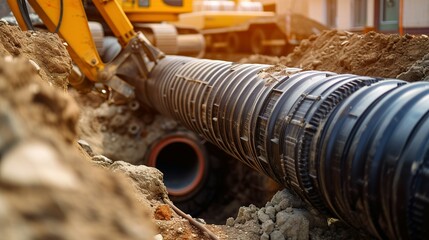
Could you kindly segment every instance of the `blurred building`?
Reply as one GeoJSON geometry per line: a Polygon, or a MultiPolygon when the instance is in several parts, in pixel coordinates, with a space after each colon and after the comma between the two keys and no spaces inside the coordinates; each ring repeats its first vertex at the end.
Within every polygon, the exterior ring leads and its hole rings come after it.
{"type": "Polygon", "coordinates": [[[429,0],[257,0],[260,2],[279,13],[286,11],[290,11],[303,14],[330,27],[346,30],[355,31],[361,31],[376,30],[382,32],[422,33],[429,33],[429,0]]]}

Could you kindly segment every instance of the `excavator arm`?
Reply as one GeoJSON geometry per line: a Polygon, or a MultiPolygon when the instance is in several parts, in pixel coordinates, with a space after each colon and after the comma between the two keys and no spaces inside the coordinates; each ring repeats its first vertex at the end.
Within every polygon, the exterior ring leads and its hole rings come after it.
{"type": "MultiPolygon", "coordinates": [[[[67,48],[74,62],[84,74],[86,78],[71,78],[71,84],[78,88],[84,88],[88,86],[88,80],[92,82],[101,82],[107,85],[112,91],[112,99],[116,99],[121,98],[130,99],[134,98],[134,84],[139,81],[146,78],[148,73],[160,57],[163,57],[163,53],[156,48],[152,46],[142,33],[136,33],[132,25],[118,3],[114,0],[94,0],[93,3],[108,24],[114,34],[118,39],[123,48],[121,53],[116,59],[109,63],[103,63],[98,53],[89,28],[88,22],[82,1],[62,0],[27,0],[45,24],[49,31],[58,33],[67,43],[67,48]]],[[[25,13],[26,6],[24,0],[8,0],[9,5],[19,24],[22,29],[27,30],[32,28],[31,23],[25,13]]]]}

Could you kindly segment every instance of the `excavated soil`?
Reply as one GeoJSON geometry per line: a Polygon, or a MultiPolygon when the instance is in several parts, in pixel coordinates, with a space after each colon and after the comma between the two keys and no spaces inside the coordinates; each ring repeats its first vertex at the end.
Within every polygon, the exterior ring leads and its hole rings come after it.
{"type": "MultiPolygon", "coordinates": [[[[0,23],[0,230],[2,239],[209,239],[208,235],[199,230],[171,208],[162,179],[162,173],[155,169],[141,165],[137,166],[130,164],[140,162],[147,145],[146,140],[155,137],[176,126],[165,119],[153,136],[143,130],[137,135],[122,127],[133,123],[142,129],[153,120],[149,119],[139,120],[139,113],[127,114],[129,110],[107,104],[103,95],[94,93],[85,97],[73,92],[83,106],[87,106],[87,113],[79,116],[79,107],[70,95],[66,93],[67,77],[71,69],[71,61],[64,46],[55,34],[36,32],[22,32],[17,28],[0,23]],[[95,152],[85,151],[75,143],[84,134],[95,152]],[[113,133],[103,134],[109,129],[114,129],[113,133]],[[111,160],[99,153],[107,155],[117,161],[111,160]]],[[[301,43],[290,56],[282,57],[251,56],[241,62],[259,62],[336,72],[385,77],[398,77],[410,81],[429,78],[429,44],[427,36],[402,36],[373,33],[362,35],[339,31],[329,31],[301,43]]],[[[335,219],[328,219],[315,213],[293,194],[284,190],[278,192],[265,204],[240,208],[234,218],[225,219],[227,225],[216,225],[202,224],[222,239],[359,239],[366,238],[335,219]]],[[[226,208],[230,202],[245,204],[219,191],[220,200],[219,206],[226,208]]],[[[233,174],[233,181],[249,181],[249,174],[233,174]]],[[[243,197],[258,194],[249,187],[243,197]]],[[[244,185],[234,191],[241,193],[246,191],[244,185]]],[[[223,210],[218,207],[211,215],[223,210]]]]}
{"type": "Polygon", "coordinates": [[[24,32],[15,26],[10,26],[0,21],[0,55],[3,56],[23,57],[29,60],[35,67],[41,77],[50,84],[61,88],[65,90],[68,83],[67,78],[71,71],[71,60],[66,50],[65,46],[56,34],[36,32],[24,32]]]}
{"type": "Polygon", "coordinates": [[[155,227],[149,220],[150,210],[138,202],[129,182],[125,177],[91,166],[89,162],[73,143],[76,138],[76,125],[78,117],[78,109],[72,98],[43,82],[33,66],[25,58],[13,59],[0,57],[0,126],[1,131],[0,152],[0,225],[1,239],[152,239],[155,234],[155,227]]]}
{"type": "Polygon", "coordinates": [[[367,76],[390,78],[402,77],[402,79],[414,81],[421,80],[420,78],[408,79],[398,75],[406,71],[418,60],[422,59],[425,55],[429,53],[429,40],[428,36],[424,35],[417,36],[409,35],[400,36],[395,34],[387,35],[375,32],[371,32],[364,34],[356,34],[344,31],[332,30],[323,32],[320,36],[313,36],[308,39],[301,42],[290,55],[279,57],[257,56],[257,55],[242,59],[242,63],[249,62],[256,63],[281,64],[290,67],[297,67],[307,70],[319,70],[330,71],[338,73],[348,73],[367,76]]]}

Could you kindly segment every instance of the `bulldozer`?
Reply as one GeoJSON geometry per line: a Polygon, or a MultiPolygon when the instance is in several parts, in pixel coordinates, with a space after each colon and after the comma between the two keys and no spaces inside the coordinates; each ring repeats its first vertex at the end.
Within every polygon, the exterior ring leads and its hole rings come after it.
{"type": "MultiPolygon", "coordinates": [[[[106,86],[111,104],[126,104],[133,102],[147,109],[176,119],[197,136],[205,139],[257,171],[270,177],[283,186],[292,190],[319,213],[337,217],[355,228],[382,239],[427,239],[429,235],[427,228],[429,221],[429,139],[427,135],[429,128],[429,82],[408,83],[395,79],[386,79],[318,71],[304,71],[294,68],[275,68],[260,64],[239,64],[216,60],[197,59],[192,57],[167,55],[152,45],[142,32],[136,32],[118,2],[113,0],[92,1],[121,44],[123,50],[110,62],[104,63],[98,54],[90,32],[83,4],[79,1],[45,0],[29,0],[30,4],[42,19],[49,31],[56,32],[67,42],[67,49],[85,77],[74,74],[69,81],[76,89],[92,89],[95,82],[106,86]]],[[[24,1],[8,0],[9,5],[23,29],[32,29],[24,1]]],[[[180,144],[164,151],[170,154],[183,148],[180,144]]],[[[200,179],[191,175],[190,179],[200,179]]]]}

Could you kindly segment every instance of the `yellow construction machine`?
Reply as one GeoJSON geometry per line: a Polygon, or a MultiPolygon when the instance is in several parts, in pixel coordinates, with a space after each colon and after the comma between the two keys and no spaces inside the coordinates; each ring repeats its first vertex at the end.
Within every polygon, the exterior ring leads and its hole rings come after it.
{"type": "MultiPolygon", "coordinates": [[[[107,64],[102,61],[98,53],[90,31],[83,3],[80,1],[46,0],[28,0],[31,6],[43,21],[49,31],[58,33],[67,43],[67,48],[73,60],[85,77],[73,77],[70,83],[78,89],[86,88],[94,82],[103,82],[121,96],[116,99],[131,99],[135,97],[134,88],[130,83],[139,79],[146,78],[150,70],[159,58],[163,56],[162,52],[152,46],[143,34],[135,32],[133,27],[117,2],[113,0],[108,1],[102,0],[92,1],[95,5],[124,49],[121,55],[114,61],[107,64]],[[126,69],[126,72],[118,73],[126,69]]],[[[29,30],[34,29],[28,15],[28,8],[25,1],[8,0],[8,4],[14,15],[20,27],[24,30],[29,30]]]]}
{"type": "MultiPolygon", "coordinates": [[[[181,55],[197,57],[203,57],[205,46],[204,38],[194,26],[179,27],[169,23],[178,21],[180,14],[192,12],[193,8],[193,0],[165,0],[161,1],[145,0],[138,1],[132,0],[122,0],[117,2],[121,8],[125,11],[126,15],[136,31],[141,31],[147,37],[150,42],[165,53],[172,55],[181,55]]],[[[92,2],[94,0],[89,0],[84,3],[85,10],[89,20],[102,23],[107,35],[113,34],[109,31],[109,27],[92,2]]],[[[94,32],[93,28],[90,29],[94,32]]]]}
{"type": "Polygon", "coordinates": [[[205,44],[207,51],[233,53],[240,52],[258,54],[282,55],[288,52],[302,40],[307,38],[311,35],[319,33],[327,28],[321,24],[302,15],[306,10],[305,1],[283,0],[196,0],[144,1],[124,0],[119,2],[124,11],[136,29],[143,31],[155,45],[168,54],[194,53],[205,44]],[[204,39],[195,37],[198,31],[204,35],[204,39]],[[177,35],[177,41],[173,38],[165,40],[167,36],[177,35]],[[160,22],[167,22],[171,24],[154,24],[160,22]],[[169,48],[165,45],[174,46],[169,48]]]}
{"type": "Polygon", "coordinates": [[[303,3],[294,1],[282,0],[238,0],[230,1],[226,0],[216,1],[199,0],[201,1],[195,1],[194,11],[190,13],[179,14],[179,20],[176,24],[183,27],[192,27],[201,31],[205,38],[207,51],[233,53],[240,52],[256,54],[267,54],[280,56],[289,52],[302,40],[308,38],[310,35],[319,33],[327,28],[321,24],[302,15],[305,11],[297,6],[303,3]],[[294,4],[286,4],[292,2],[294,4]]]}

